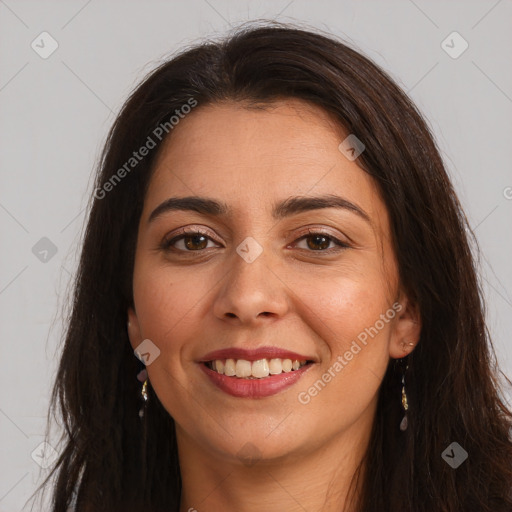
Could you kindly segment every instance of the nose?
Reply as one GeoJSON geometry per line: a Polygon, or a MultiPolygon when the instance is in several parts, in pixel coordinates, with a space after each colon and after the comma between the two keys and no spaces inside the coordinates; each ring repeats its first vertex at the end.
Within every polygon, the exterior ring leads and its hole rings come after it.
{"type": "Polygon", "coordinates": [[[289,306],[288,288],[280,277],[276,261],[270,250],[263,250],[259,256],[251,262],[234,252],[232,261],[228,261],[229,267],[215,298],[213,307],[215,316],[225,321],[228,320],[237,324],[245,324],[249,326],[255,326],[262,322],[280,318],[285,314],[289,306]]]}

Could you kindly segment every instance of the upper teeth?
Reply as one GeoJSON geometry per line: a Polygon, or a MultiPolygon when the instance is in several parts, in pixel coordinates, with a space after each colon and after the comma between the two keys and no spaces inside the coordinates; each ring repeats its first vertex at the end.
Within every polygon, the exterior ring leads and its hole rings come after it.
{"type": "Polygon", "coordinates": [[[235,376],[239,378],[263,378],[268,376],[296,370],[305,365],[307,361],[301,361],[297,360],[273,358],[274,359],[262,359],[254,361],[239,359],[216,360],[209,362],[209,367],[219,373],[228,376],[235,376]]]}

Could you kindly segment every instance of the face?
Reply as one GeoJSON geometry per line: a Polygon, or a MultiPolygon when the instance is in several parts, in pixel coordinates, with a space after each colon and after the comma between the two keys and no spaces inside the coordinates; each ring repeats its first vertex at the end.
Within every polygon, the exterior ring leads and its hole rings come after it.
{"type": "Polygon", "coordinates": [[[134,308],[128,311],[130,341],[134,349],[147,339],[153,355],[147,368],[150,384],[176,424],[179,442],[194,444],[203,452],[234,461],[250,446],[263,460],[305,454],[351,433],[368,431],[374,416],[378,390],[390,359],[404,356],[403,343],[416,342],[419,335],[418,317],[400,287],[387,210],[371,177],[337,148],[348,135],[322,110],[297,100],[286,100],[255,110],[234,102],[201,106],[180,122],[162,148],[147,192],[139,227],[133,278],[134,308]],[[168,200],[194,196],[210,200],[199,206],[178,204],[168,200]],[[311,201],[329,196],[331,202],[311,201]]]}

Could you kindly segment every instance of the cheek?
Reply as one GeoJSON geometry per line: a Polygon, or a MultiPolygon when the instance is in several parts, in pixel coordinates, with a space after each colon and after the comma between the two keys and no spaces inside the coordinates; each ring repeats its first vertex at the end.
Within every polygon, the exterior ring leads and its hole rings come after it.
{"type": "Polygon", "coordinates": [[[323,430],[336,431],[347,428],[361,417],[370,405],[375,403],[377,393],[389,363],[389,342],[395,313],[390,304],[384,289],[363,281],[350,281],[340,280],[324,288],[322,294],[313,299],[303,296],[310,309],[310,324],[321,338],[320,345],[324,347],[324,355],[318,374],[298,390],[297,400],[313,423],[313,429],[323,430]]]}
{"type": "Polygon", "coordinates": [[[197,331],[198,322],[196,316],[208,289],[204,279],[191,276],[190,273],[179,273],[175,270],[158,265],[142,262],[134,268],[133,288],[135,307],[140,330],[141,338],[150,340],[160,349],[160,355],[147,369],[151,384],[160,401],[172,417],[181,417],[194,399],[188,387],[194,384],[189,372],[190,362],[190,354],[184,354],[190,347],[188,342],[193,338],[193,333],[197,331]]]}
{"type": "Polygon", "coordinates": [[[315,334],[321,338],[318,345],[322,351],[321,382],[316,384],[314,388],[302,389],[302,404],[311,401],[311,408],[323,416],[328,415],[334,420],[342,410],[362,411],[374,397],[383,378],[389,361],[389,342],[396,315],[392,305],[386,280],[376,266],[374,270],[368,269],[363,272],[348,272],[320,281],[310,278],[305,280],[301,289],[309,291],[301,295],[301,300],[307,306],[304,311],[315,334]],[[321,408],[330,403],[336,403],[343,407],[326,410],[321,408]]]}
{"type": "Polygon", "coordinates": [[[201,300],[206,298],[208,289],[204,279],[194,278],[190,272],[180,272],[163,266],[146,264],[142,262],[134,269],[133,289],[135,305],[142,336],[152,339],[158,344],[169,345],[170,341],[180,339],[177,333],[190,328],[193,323],[194,309],[201,306],[201,300]]]}
{"type": "Polygon", "coordinates": [[[304,277],[300,289],[304,291],[300,296],[301,301],[308,307],[310,318],[317,317],[315,325],[324,326],[321,330],[325,335],[325,340],[334,352],[338,353],[346,349],[347,344],[372,327],[378,322],[378,330],[389,334],[391,322],[387,321],[383,326],[380,320],[382,315],[391,308],[389,289],[382,273],[367,267],[363,272],[357,272],[352,269],[339,271],[319,280],[317,276],[304,277]]]}

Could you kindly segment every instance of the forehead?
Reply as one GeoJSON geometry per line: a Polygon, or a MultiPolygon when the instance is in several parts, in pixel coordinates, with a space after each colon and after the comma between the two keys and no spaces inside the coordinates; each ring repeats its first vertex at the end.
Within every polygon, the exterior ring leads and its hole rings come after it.
{"type": "Polygon", "coordinates": [[[338,194],[359,205],[372,217],[379,219],[386,211],[372,178],[353,161],[348,160],[338,147],[348,134],[330,115],[320,108],[302,101],[289,99],[258,107],[232,101],[196,107],[193,112],[179,122],[161,148],[147,194],[148,209],[171,196],[202,196],[215,197],[229,203],[234,214],[268,210],[269,214],[276,201],[291,196],[303,195],[310,196],[329,194],[338,194]]]}

